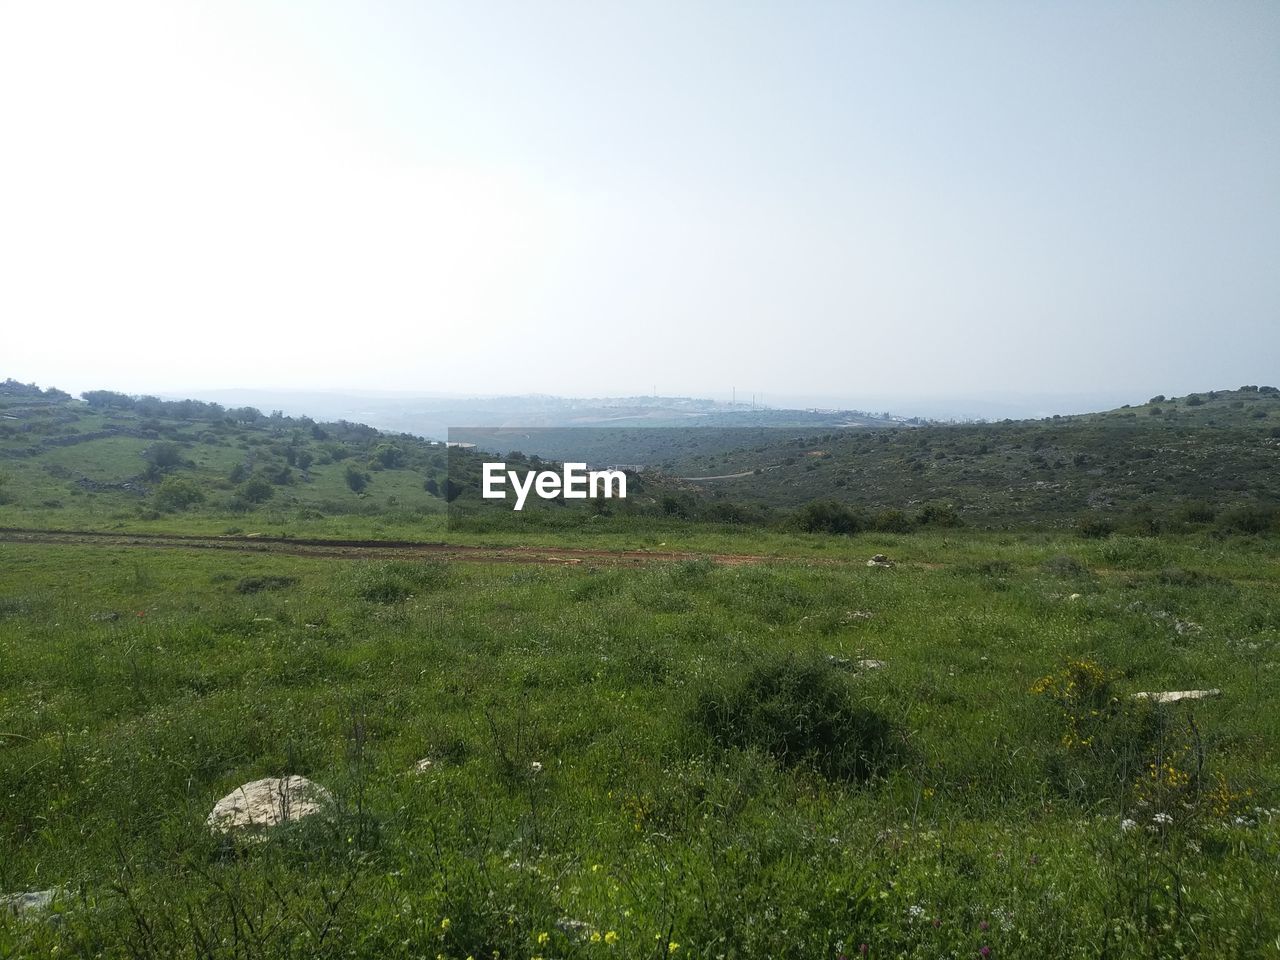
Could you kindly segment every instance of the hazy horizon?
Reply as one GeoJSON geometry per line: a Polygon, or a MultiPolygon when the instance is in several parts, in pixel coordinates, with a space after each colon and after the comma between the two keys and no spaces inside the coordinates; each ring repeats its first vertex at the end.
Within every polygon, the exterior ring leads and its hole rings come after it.
{"type": "Polygon", "coordinates": [[[344,391],[374,389],[478,395],[672,395],[848,398],[915,415],[900,402],[1041,404],[1033,398],[1143,398],[1280,380],[1280,7],[1260,3],[1019,6],[940,5],[414,4],[148,3],[52,3],[0,7],[0,224],[2,375],[58,386],[197,395],[234,388],[344,391]]]}

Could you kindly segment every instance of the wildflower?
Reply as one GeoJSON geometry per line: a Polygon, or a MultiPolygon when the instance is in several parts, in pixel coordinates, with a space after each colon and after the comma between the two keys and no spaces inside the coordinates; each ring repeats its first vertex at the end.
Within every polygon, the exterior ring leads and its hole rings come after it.
{"type": "Polygon", "coordinates": [[[1120,828],[1122,832],[1127,832],[1135,828],[1137,825],[1135,821],[1125,817],[1120,824],[1120,828]]]}
{"type": "Polygon", "coordinates": [[[540,932],[537,937],[537,942],[539,946],[544,946],[548,944],[550,940],[550,935],[546,932],[540,932]]]}
{"type": "Polygon", "coordinates": [[[668,954],[673,955],[677,953],[680,948],[680,944],[674,941],[668,942],[667,950],[668,954]]]}
{"type": "Polygon", "coordinates": [[[988,945],[983,945],[979,951],[980,956],[984,958],[989,957],[991,953],[991,949],[988,945]]]}
{"type": "Polygon", "coordinates": [[[990,923],[986,920],[982,920],[979,924],[979,929],[984,932],[988,931],[990,927],[990,923]]]}
{"type": "Polygon", "coordinates": [[[536,774],[540,773],[543,768],[543,764],[538,761],[532,761],[530,765],[530,769],[531,773],[536,774]]]}
{"type": "Polygon", "coordinates": [[[439,928],[442,933],[446,932],[450,929],[451,925],[451,921],[448,917],[444,917],[440,923],[439,928]]]}
{"type": "Polygon", "coordinates": [[[593,931],[590,935],[589,940],[593,943],[597,943],[601,941],[602,937],[599,931],[593,931]]]}
{"type": "Polygon", "coordinates": [[[1161,825],[1167,825],[1173,822],[1172,816],[1163,812],[1158,812],[1152,816],[1153,823],[1161,825]]]}
{"type": "Polygon", "coordinates": [[[866,956],[869,952],[869,945],[866,943],[861,943],[859,946],[859,952],[862,956],[866,956]]]}
{"type": "Polygon", "coordinates": [[[607,945],[612,946],[618,942],[618,934],[613,930],[608,930],[604,936],[604,941],[607,945]]]}

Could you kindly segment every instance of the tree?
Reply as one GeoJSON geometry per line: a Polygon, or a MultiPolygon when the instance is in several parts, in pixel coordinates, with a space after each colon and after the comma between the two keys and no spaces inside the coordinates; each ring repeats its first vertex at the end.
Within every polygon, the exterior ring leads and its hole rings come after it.
{"type": "Polygon", "coordinates": [[[175,443],[167,441],[163,441],[153,444],[147,451],[146,460],[162,471],[169,470],[181,464],[182,460],[180,447],[175,443]]]}
{"type": "Polygon", "coordinates": [[[374,460],[379,467],[387,469],[392,469],[400,467],[404,464],[404,454],[400,447],[390,444],[379,444],[375,449],[373,454],[374,460]]]}
{"type": "Polygon", "coordinates": [[[349,464],[346,469],[345,474],[345,480],[348,486],[353,492],[358,494],[363,492],[371,481],[371,476],[366,472],[361,470],[353,464],[349,464]]]}
{"type": "Polygon", "coordinates": [[[250,503],[259,504],[271,499],[275,491],[273,485],[264,477],[256,475],[237,488],[241,498],[250,503]]]}
{"type": "Polygon", "coordinates": [[[82,393],[81,397],[93,408],[104,409],[109,408],[132,409],[135,402],[133,398],[125,394],[107,390],[95,390],[82,393]]]}

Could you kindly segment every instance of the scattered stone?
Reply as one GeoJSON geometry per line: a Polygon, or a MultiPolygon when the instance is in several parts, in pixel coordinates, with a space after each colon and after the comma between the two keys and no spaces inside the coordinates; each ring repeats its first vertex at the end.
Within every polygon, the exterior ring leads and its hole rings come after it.
{"type": "Polygon", "coordinates": [[[1187,620],[1175,620],[1173,624],[1174,629],[1179,635],[1196,634],[1203,632],[1203,628],[1200,624],[1187,620]]]}
{"type": "Polygon", "coordinates": [[[1221,696],[1221,689],[1207,689],[1205,690],[1171,691],[1155,692],[1140,692],[1132,694],[1132,699],[1141,700],[1147,700],[1160,704],[1176,703],[1182,701],[1190,701],[1214,698],[1221,696]]]}
{"type": "Polygon", "coordinates": [[[430,771],[433,767],[433,761],[429,758],[424,758],[417,761],[414,766],[414,771],[418,774],[424,774],[430,771]]]}
{"type": "Polygon", "coordinates": [[[60,892],[57,887],[45,890],[21,892],[4,895],[0,895],[0,912],[20,915],[49,909],[60,892]]]}
{"type": "Polygon", "coordinates": [[[97,622],[112,622],[120,620],[120,613],[112,611],[110,612],[96,613],[91,616],[91,620],[97,622]]]}
{"type": "Polygon", "coordinates": [[[254,617],[252,622],[256,623],[269,622],[274,622],[274,618],[268,617],[254,617]]]}
{"type": "Polygon", "coordinates": [[[531,761],[530,770],[532,774],[539,774],[543,769],[543,764],[539,761],[531,761]]]}
{"type": "Polygon", "coordinates": [[[895,566],[895,562],[883,554],[877,554],[867,561],[867,567],[891,568],[895,566]]]}
{"type": "Polygon", "coordinates": [[[834,667],[844,669],[868,671],[881,669],[886,666],[885,662],[877,659],[865,659],[851,660],[850,658],[837,656],[829,653],[825,658],[827,663],[834,667]]]}
{"type": "Polygon", "coordinates": [[[287,822],[296,821],[320,812],[332,802],[332,796],[325,788],[301,776],[293,775],[283,778],[265,778],[241,785],[217,802],[207,819],[208,827],[217,834],[236,830],[270,828],[287,822]]]}
{"type": "Polygon", "coordinates": [[[573,942],[581,943],[588,940],[593,930],[592,926],[588,922],[567,918],[561,918],[555,922],[555,927],[573,942]]]}
{"type": "Polygon", "coordinates": [[[1069,601],[1077,601],[1082,599],[1082,594],[1078,593],[1074,593],[1069,596],[1069,601]]]}
{"type": "Polygon", "coordinates": [[[874,612],[867,610],[852,610],[846,612],[842,622],[846,623],[869,620],[874,616],[874,612]]]}

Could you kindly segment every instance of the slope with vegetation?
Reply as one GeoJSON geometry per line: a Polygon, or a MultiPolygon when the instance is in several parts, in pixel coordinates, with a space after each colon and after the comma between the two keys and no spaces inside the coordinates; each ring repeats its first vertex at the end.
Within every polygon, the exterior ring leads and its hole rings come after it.
{"type": "Polygon", "coordinates": [[[1263,956],[1280,937],[1280,639],[1280,542],[1264,524],[1223,525],[1231,509],[1266,510],[1274,391],[1252,390],[1060,421],[790,440],[740,457],[782,456],[747,506],[667,477],[642,474],[636,501],[539,507],[528,516],[473,510],[479,454],[356,426],[96,392],[83,400],[9,383],[0,396],[0,526],[46,528],[0,541],[0,956],[174,958],[473,958],[1070,957],[1161,958],[1263,956]],[[244,785],[302,777],[324,788],[308,817],[243,833],[210,829],[209,813],[244,785]],[[968,469],[1025,471],[1036,452],[1069,489],[949,484],[968,469]],[[820,483],[854,450],[878,468],[885,489],[820,483]],[[1111,515],[1132,523],[1146,483],[1161,491],[1140,532],[1102,534],[1111,515]],[[439,548],[397,549],[391,538],[442,534],[448,504],[463,515],[439,548]],[[1173,536],[1164,520],[1194,495],[1210,504],[1173,536]],[[1084,495],[1096,536],[1047,529],[1076,519],[1084,495]],[[1179,466],[1147,475],[1152,438],[1179,466]],[[339,534],[383,540],[384,553],[338,542],[339,534]],[[1015,533],[976,529],[1008,522],[1032,528],[1015,533]],[[1068,451],[1099,459],[1069,468],[1068,451]],[[943,457],[922,457],[921,437],[943,457]]]}
{"type": "Polygon", "coordinates": [[[846,513],[844,524],[858,528],[905,529],[916,523],[960,522],[980,528],[1077,528],[1100,535],[1114,529],[1145,533],[1172,530],[1254,533],[1275,528],[1280,497],[1280,389],[1250,386],[1177,398],[1156,397],[1146,404],[1096,414],[983,424],[925,426],[911,430],[790,432],[743,450],[669,458],[660,469],[675,475],[726,475],[730,478],[703,483],[685,499],[694,505],[705,493],[720,501],[787,509],[830,500],[826,513],[846,513]]]}

